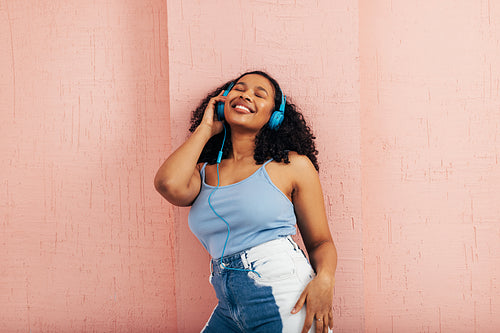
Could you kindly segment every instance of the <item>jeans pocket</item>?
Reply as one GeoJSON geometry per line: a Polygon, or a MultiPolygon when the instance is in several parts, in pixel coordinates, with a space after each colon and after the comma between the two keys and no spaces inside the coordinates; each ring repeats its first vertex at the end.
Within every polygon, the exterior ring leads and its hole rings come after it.
{"type": "Polygon", "coordinates": [[[295,266],[293,260],[288,253],[275,253],[267,256],[263,258],[256,260],[251,263],[253,271],[254,270],[261,275],[259,276],[255,275],[255,280],[263,282],[275,282],[287,279],[295,275],[295,266]]]}
{"type": "Polygon", "coordinates": [[[307,259],[301,250],[300,252],[296,252],[292,257],[294,262],[295,268],[295,273],[299,281],[305,285],[311,281],[315,276],[315,273],[312,267],[307,259]]]}

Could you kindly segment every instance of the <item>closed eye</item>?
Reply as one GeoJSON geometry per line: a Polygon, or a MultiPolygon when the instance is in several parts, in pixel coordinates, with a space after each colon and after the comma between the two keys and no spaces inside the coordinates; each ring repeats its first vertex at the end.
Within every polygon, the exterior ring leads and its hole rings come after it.
{"type": "MultiPolygon", "coordinates": [[[[264,99],[268,96],[268,94],[266,90],[262,87],[258,86],[254,91],[254,95],[259,98],[264,99]]],[[[237,82],[233,89],[236,91],[243,92],[245,92],[247,89],[247,85],[243,82],[237,82]]]]}

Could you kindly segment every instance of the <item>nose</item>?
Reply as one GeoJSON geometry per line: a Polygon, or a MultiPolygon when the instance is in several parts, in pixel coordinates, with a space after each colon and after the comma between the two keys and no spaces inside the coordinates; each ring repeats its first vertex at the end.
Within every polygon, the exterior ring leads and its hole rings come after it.
{"type": "Polygon", "coordinates": [[[245,91],[241,92],[240,98],[247,100],[247,101],[251,101],[251,99],[248,93],[246,92],[248,91],[245,91]]]}

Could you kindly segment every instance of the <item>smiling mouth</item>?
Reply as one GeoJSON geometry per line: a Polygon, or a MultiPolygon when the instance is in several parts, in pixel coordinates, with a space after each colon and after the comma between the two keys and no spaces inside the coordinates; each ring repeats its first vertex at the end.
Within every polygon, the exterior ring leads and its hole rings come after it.
{"type": "Polygon", "coordinates": [[[253,113],[253,111],[246,107],[242,105],[238,104],[234,106],[234,109],[238,110],[245,113],[253,113]]]}

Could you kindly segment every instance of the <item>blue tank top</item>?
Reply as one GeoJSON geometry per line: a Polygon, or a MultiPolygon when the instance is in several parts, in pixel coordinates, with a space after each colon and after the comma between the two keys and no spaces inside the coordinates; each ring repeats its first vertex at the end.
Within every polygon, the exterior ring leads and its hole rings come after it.
{"type": "MultiPolygon", "coordinates": [[[[228,222],[230,229],[230,233],[224,256],[236,253],[277,238],[295,234],[296,218],[293,205],[286,195],[277,188],[270,179],[265,167],[271,160],[265,163],[255,172],[247,178],[236,183],[225,186],[220,186],[212,195],[210,201],[214,210],[228,222]]],[[[201,189],[190,210],[188,218],[189,227],[213,258],[220,258],[222,253],[227,234],[227,226],[210,208],[208,202],[208,196],[216,188],[205,183],[205,163],[200,171],[201,179],[201,189]]]]}

